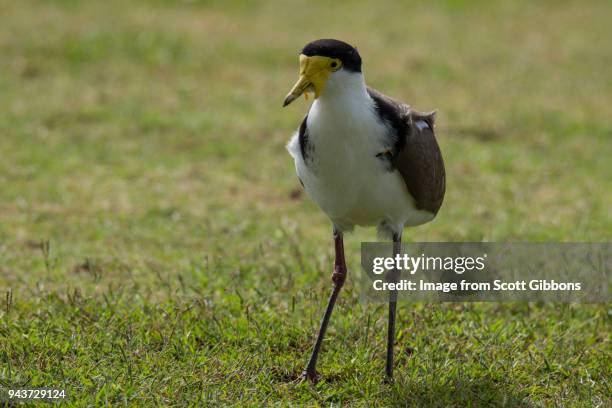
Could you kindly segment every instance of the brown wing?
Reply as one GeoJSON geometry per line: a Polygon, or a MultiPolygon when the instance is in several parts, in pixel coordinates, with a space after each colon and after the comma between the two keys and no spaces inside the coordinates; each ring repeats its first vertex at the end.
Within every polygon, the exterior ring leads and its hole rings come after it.
{"type": "Polygon", "coordinates": [[[410,193],[416,201],[417,208],[436,214],[442,204],[445,192],[445,169],[441,153],[434,134],[435,123],[435,112],[420,113],[412,109],[408,105],[384,95],[372,88],[368,88],[368,93],[374,102],[377,113],[392,129],[389,139],[389,150],[376,156],[385,159],[390,159],[390,171],[394,168],[399,171],[410,193]]]}
{"type": "Polygon", "coordinates": [[[435,137],[434,128],[435,112],[423,113],[411,110],[404,118],[408,125],[405,134],[405,142],[399,141],[399,146],[392,159],[393,166],[400,172],[409,191],[414,198],[418,209],[437,214],[443,202],[445,191],[445,170],[442,155],[435,137]]]}
{"type": "Polygon", "coordinates": [[[389,148],[387,152],[377,154],[377,157],[390,160],[390,171],[394,168],[399,171],[410,193],[416,201],[417,208],[436,214],[442,205],[445,192],[445,169],[441,153],[434,134],[435,123],[435,112],[422,113],[411,109],[408,105],[387,96],[369,87],[367,91],[374,102],[377,113],[392,129],[389,139],[389,148]]]}

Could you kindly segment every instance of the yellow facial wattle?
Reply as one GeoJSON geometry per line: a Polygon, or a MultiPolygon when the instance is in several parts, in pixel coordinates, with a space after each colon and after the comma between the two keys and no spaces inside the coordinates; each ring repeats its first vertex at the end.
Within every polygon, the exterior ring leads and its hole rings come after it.
{"type": "Polygon", "coordinates": [[[340,69],[342,64],[339,59],[321,56],[308,56],[301,54],[300,59],[299,79],[285,99],[283,106],[286,106],[303,94],[307,97],[307,92],[312,89],[315,95],[315,99],[319,97],[331,73],[340,69]]]}

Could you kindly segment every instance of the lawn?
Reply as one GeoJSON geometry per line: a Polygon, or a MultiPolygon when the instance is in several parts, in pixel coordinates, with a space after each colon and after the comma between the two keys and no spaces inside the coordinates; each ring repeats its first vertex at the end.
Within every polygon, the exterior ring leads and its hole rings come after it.
{"type": "Polygon", "coordinates": [[[332,246],[330,223],[302,191],[284,145],[308,108],[303,99],[282,110],[282,100],[297,78],[299,49],[310,40],[327,36],[343,39],[360,48],[367,83],[422,110],[439,109],[437,134],[447,167],[447,196],[435,222],[403,233],[407,241],[528,241],[538,242],[609,241],[612,235],[612,47],[611,2],[601,1],[456,1],[399,3],[375,2],[67,1],[0,1],[0,387],[66,387],[70,405],[218,405],[526,406],[612,406],[611,305],[492,303],[399,304],[396,382],[383,383],[386,327],[386,306],[360,302],[357,281],[360,242],[376,240],[375,230],[360,230],[346,238],[349,275],[330,325],[318,368],[324,379],[316,385],[294,381],[305,365],[331,286],[332,246]]]}

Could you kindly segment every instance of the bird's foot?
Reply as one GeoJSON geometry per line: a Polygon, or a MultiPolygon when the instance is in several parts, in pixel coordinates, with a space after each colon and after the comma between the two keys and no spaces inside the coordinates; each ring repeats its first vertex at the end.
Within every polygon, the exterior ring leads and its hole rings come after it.
{"type": "Polygon", "coordinates": [[[393,377],[388,375],[385,375],[384,379],[384,383],[387,384],[391,385],[394,384],[395,381],[393,377]]]}
{"type": "Polygon", "coordinates": [[[322,376],[315,370],[308,370],[308,369],[303,371],[303,372],[298,379],[298,382],[302,383],[302,382],[306,381],[310,381],[311,383],[316,384],[322,376]]]}

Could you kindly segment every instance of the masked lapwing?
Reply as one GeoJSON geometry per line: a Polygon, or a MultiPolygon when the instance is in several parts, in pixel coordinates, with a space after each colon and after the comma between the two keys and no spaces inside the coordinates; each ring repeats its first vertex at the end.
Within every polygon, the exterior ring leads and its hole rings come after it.
{"type": "MultiPolygon", "coordinates": [[[[437,214],[442,204],[445,191],[445,171],[442,156],[434,134],[435,112],[420,112],[365,85],[361,58],[356,48],[342,41],[331,39],[320,39],[307,44],[299,54],[299,79],[284,101],[283,107],[288,105],[302,95],[314,94],[314,100],[305,118],[288,144],[288,150],[294,159],[298,177],[305,190],[331,220],[335,247],[335,260],[332,278],[333,290],[320,326],[310,359],[302,375],[302,379],[317,380],[316,363],[333,308],[347,275],[342,235],[357,226],[377,226],[380,234],[393,240],[395,252],[399,252],[403,228],[407,226],[415,226],[431,221],[437,214]]],[[[393,375],[393,354],[397,292],[390,292],[389,302],[386,374],[389,380],[393,375]]],[[[389,279],[398,279],[396,274],[389,279]]]]}

